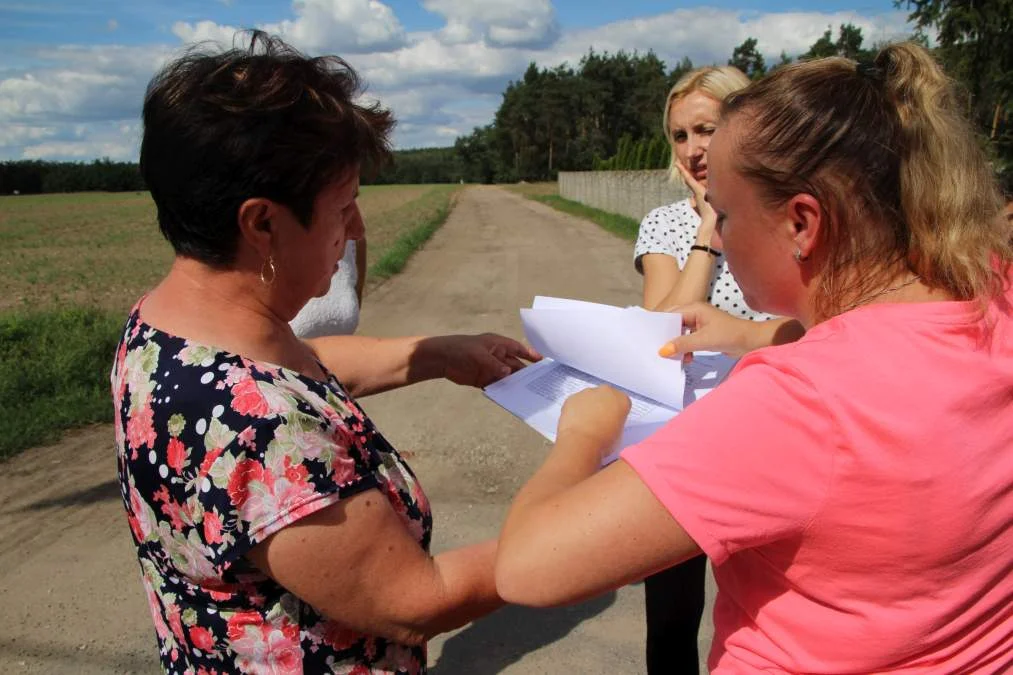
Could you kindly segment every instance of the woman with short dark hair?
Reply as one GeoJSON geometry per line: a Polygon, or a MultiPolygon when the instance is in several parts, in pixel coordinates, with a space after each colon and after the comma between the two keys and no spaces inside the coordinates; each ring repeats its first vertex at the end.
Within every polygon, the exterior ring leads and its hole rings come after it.
{"type": "Polygon", "coordinates": [[[157,207],[159,226],[177,254],[169,273],[131,312],[117,353],[112,379],[121,488],[157,635],[162,666],[167,672],[336,673],[418,673],[426,670],[425,642],[430,636],[461,625],[501,605],[493,583],[494,541],[430,556],[432,517],[425,495],[405,461],[376,429],[353,398],[438,376],[473,386],[483,386],[539,356],[513,340],[495,335],[378,339],[347,336],[300,341],[288,324],[308,299],[325,294],[346,242],[363,234],[356,204],[360,172],[387,159],[392,116],[385,109],[356,104],[359,82],[354,72],[337,57],[308,58],[262,33],[254,33],[249,48],[213,53],[194,51],[171,63],[151,81],[144,101],[141,169],[157,207]]]}

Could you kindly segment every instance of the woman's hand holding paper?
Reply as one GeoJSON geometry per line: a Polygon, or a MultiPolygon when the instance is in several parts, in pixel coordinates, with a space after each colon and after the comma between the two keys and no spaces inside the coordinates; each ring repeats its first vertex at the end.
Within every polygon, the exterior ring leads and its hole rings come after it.
{"type": "Polygon", "coordinates": [[[569,397],[564,404],[559,422],[557,434],[557,445],[565,444],[597,451],[599,460],[607,456],[620,437],[631,407],[631,402],[628,396],[615,388],[605,385],[584,390],[569,397]]]}

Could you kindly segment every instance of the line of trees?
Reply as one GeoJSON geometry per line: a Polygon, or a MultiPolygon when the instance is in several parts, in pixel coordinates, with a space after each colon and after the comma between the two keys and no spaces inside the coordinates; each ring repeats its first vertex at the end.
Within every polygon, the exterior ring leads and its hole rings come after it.
{"type": "MultiPolygon", "coordinates": [[[[670,69],[655,53],[599,53],[592,50],[575,67],[565,64],[551,68],[540,68],[532,62],[520,80],[509,84],[492,123],[458,139],[455,146],[463,164],[465,181],[474,182],[508,182],[552,179],[561,170],[587,170],[615,156],[622,138],[644,159],[658,138],[662,138],[661,111],[666,94],[677,79],[694,66],[687,58],[670,69]]],[[[612,163],[626,163],[626,158],[618,158],[612,163]]]]}
{"type": "MultiPolygon", "coordinates": [[[[78,192],[113,192],[142,191],[147,190],[136,163],[118,162],[103,159],[90,162],[62,162],[35,160],[0,161],[0,195],[78,192]]],[[[394,161],[376,175],[364,178],[363,183],[382,184],[413,184],[458,182],[464,178],[464,169],[457,152],[451,147],[396,151],[394,161]]]]}
{"type": "Polygon", "coordinates": [[[671,158],[671,149],[663,134],[647,137],[634,141],[631,136],[627,134],[620,138],[615,155],[607,159],[596,158],[592,170],[601,171],[624,170],[645,170],[668,169],[671,158]]]}
{"type": "MultiPolygon", "coordinates": [[[[666,94],[680,77],[695,67],[687,57],[670,68],[653,53],[598,53],[592,50],[573,68],[566,64],[552,68],[540,68],[533,62],[519,81],[509,83],[493,122],[457,140],[455,146],[468,182],[502,182],[552,180],[560,170],[625,170],[667,168],[670,156],[661,121],[666,94]]],[[[862,49],[863,38],[861,29],[850,24],[841,25],[836,38],[830,28],[798,59],[838,55],[856,59],[871,58],[871,52],[862,49]]],[[[753,80],[765,75],[769,70],[755,38],[750,37],[734,49],[728,64],[736,66],[753,80]]],[[[774,67],[794,61],[783,53],[774,67]]]]}
{"type": "Polygon", "coordinates": [[[136,163],[118,162],[103,159],[87,163],[59,162],[32,160],[0,162],[0,194],[23,194],[96,191],[121,192],[126,191],[141,191],[146,189],[136,163]]]}

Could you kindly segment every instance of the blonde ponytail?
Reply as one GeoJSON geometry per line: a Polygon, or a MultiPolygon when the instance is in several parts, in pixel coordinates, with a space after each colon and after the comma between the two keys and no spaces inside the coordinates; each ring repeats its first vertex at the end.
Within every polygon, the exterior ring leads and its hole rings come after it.
{"type": "Polygon", "coordinates": [[[910,238],[910,263],[913,270],[932,286],[947,289],[957,297],[966,299],[991,295],[1001,290],[1003,278],[996,275],[991,253],[996,253],[1007,266],[1010,261],[1009,232],[1004,232],[998,217],[1002,209],[1001,195],[977,138],[965,117],[961,114],[955,86],[925,49],[911,43],[899,43],[883,49],[874,62],[884,73],[884,93],[899,118],[900,180],[901,204],[910,238]]]}
{"type": "Polygon", "coordinates": [[[910,42],[887,46],[870,65],[835,57],[787,65],[728,98],[723,107],[724,117],[742,114],[750,132],[738,135],[737,170],[755,183],[770,204],[783,203],[800,192],[816,196],[827,218],[816,253],[823,288],[814,300],[816,313],[826,318],[873,297],[900,275],[913,272],[929,285],[962,300],[979,299],[984,303],[1004,292],[1013,258],[1010,229],[1002,217],[1002,204],[996,183],[974,131],[961,113],[954,86],[925,49],[910,42]]]}

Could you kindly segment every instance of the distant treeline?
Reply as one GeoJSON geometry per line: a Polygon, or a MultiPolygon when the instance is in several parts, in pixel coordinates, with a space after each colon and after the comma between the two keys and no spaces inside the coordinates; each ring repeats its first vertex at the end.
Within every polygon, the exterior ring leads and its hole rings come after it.
{"type": "MultiPolygon", "coordinates": [[[[35,160],[0,161],[0,195],[103,191],[108,192],[141,191],[147,190],[136,163],[111,161],[104,159],[90,162],[59,162],[35,160]]],[[[395,151],[393,162],[371,178],[364,178],[364,183],[383,184],[415,184],[459,182],[465,177],[463,167],[453,147],[395,151]]]]}
{"type": "Polygon", "coordinates": [[[363,176],[363,184],[411,184],[458,183],[467,178],[463,162],[454,147],[396,150],[391,164],[385,167],[375,176],[363,176]]]}
{"type": "Polygon", "coordinates": [[[0,162],[0,194],[25,194],[100,191],[116,192],[146,190],[136,163],[97,160],[89,163],[38,161],[10,161],[0,162]]]}

